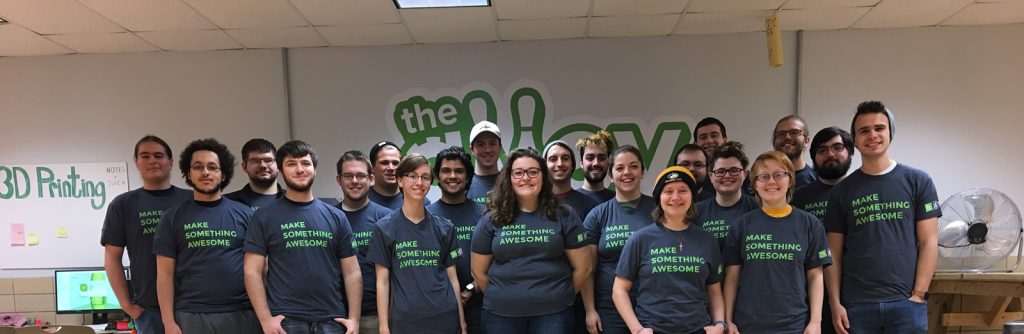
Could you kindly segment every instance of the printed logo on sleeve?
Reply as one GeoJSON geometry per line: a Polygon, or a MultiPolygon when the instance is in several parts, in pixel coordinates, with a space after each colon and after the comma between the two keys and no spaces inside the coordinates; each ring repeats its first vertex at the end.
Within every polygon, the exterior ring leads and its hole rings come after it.
{"type": "Polygon", "coordinates": [[[939,205],[937,200],[927,203],[925,203],[924,208],[925,208],[925,212],[931,212],[939,208],[939,205]]]}
{"type": "Polygon", "coordinates": [[[820,251],[819,250],[818,255],[819,259],[821,259],[826,258],[831,256],[830,250],[828,249],[824,249],[820,251]]]}
{"type": "Polygon", "coordinates": [[[463,252],[461,248],[458,248],[450,252],[451,259],[455,259],[462,256],[463,254],[463,252]]]}

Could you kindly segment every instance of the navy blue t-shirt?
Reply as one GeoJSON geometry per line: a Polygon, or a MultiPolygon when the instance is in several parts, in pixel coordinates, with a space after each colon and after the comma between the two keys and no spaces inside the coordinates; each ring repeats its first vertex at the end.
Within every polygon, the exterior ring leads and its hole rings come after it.
{"type": "Polygon", "coordinates": [[[499,174],[495,174],[491,175],[474,175],[466,196],[471,200],[482,205],[486,205],[489,200],[488,197],[488,193],[494,186],[499,174]]]}
{"type": "Polygon", "coordinates": [[[809,184],[814,183],[818,180],[818,176],[814,170],[811,166],[806,166],[803,169],[795,171],[795,184],[794,189],[797,189],[801,187],[809,184]]]}
{"type": "Polygon", "coordinates": [[[825,213],[828,203],[829,195],[834,186],[818,182],[813,183],[797,188],[794,193],[792,198],[791,205],[814,215],[820,220],[824,219],[825,213]]]}
{"type": "Polygon", "coordinates": [[[858,169],[836,186],[831,193],[826,211],[825,226],[827,232],[844,234],[844,250],[842,260],[842,303],[874,303],[908,299],[911,295],[914,284],[918,254],[916,228],[917,222],[941,216],[936,189],[931,179],[925,172],[899,163],[894,169],[884,175],[868,175],[858,169]]]}
{"type": "Polygon", "coordinates": [[[708,312],[709,298],[706,286],[721,282],[722,276],[722,264],[719,248],[713,236],[704,230],[691,226],[681,231],[673,231],[656,224],[652,224],[637,231],[627,240],[616,270],[616,276],[632,281],[638,292],[634,309],[641,326],[652,328],[655,333],[703,333],[703,327],[711,324],[711,318],[708,312]],[[680,241],[684,247],[679,247],[680,241]]]}
{"type": "MultiPolygon", "coordinates": [[[[642,195],[639,199],[629,205],[613,200],[607,201],[597,206],[584,220],[584,227],[589,243],[596,244],[597,248],[597,264],[595,272],[595,303],[597,308],[615,309],[611,296],[616,271],[622,250],[629,237],[639,230],[653,223],[651,213],[658,205],[651,196],[642,195]]],[[[635,287],[631,294],[635,299],[635,287]]]]}
{"type": "Polygon", "coordinates": [[[460,289],[465,289],[466,285],[474,281],[470,266],[471,239],[477,223],[486,210],[482,205],[468,200],[463,203],[452,205],[439,200],[427,206],[427,210],[436,215],[449,220],[455,227],[458,245],[462,252],[467,255],[459,257],[456,266],[460,289]]]}
{"type": "Polygon", "coordinates": [[[565,249],[576,249],[587,245],[582,225],[576,215],[569,210],[559,210],[555,220],[548,219],[542,212],[519,212],[511,224],[500,228],[491,221],[491,213],[485,214],[479,221],[472,239],[472,253],[494,256],[488,271],[489,285],[484,294],[484,308],[498,315],[508,317],[519,317],[543,315],[560,312],[572,306],[575,300],[576,291],[572,281],[572,267],[565,253],[565,249]]]}
{"type": "Polygon", "coordinates": [[[571,190],[561,195],[556,195],[563,203],[573,209],[580,221],[586,218],[592,209],[598,205],[597,202],[579,192],[571,190]]]}
{"type": "MultiPolygon", "coordinates": [[[[340,203],[335,207],[343,212],[350,223],[356,245],[356,255],[361,269],[363,293],[361,307],[361,313],[365,315],[375,314],[376,310],[376,276],[374,264],[367,259],[367,253],[373,233],[375,223],[380,219],[394,211],[383,207],[369,200],[363,208],[353,211],[348,211],[343,209],[340,203]]],[[[345,301],[347,311],[347,300],[345,301]]]]}
{"type": "Polygon", "coordinates": [[[245,232],[252,214],[252,209],[243,204],[224,198],[212,202],[186,201],[165,212],[155,234],[153,253],[175,259],[174,286],[174,310],[193,313],[213,313],[237,311],[252,308],[243,282],[244,242],[245,232]]]}
{"type": "Polygon", "coordinates": [[[261,208],[255,212],[246,234],[245,251],[267,256],[269,266],[266,278],[266,288],[269,307],[272,314],[305,321],[326,321],[339,317],[345,317],[341,267],[340,260],[355,255],[353,234],[348,220],[341,211],[318,200],[301,203],[285,199],[261,208]]]}
{"type": "Polygon", "coordinates": [[[577,188],[576,191],[592,199],[597,203],[600,204],[612,199],[615,198],[615,191],[606,188],[600,191],[596,192],[591,191],[581,188],[577,188]]]}
{"type": "Polygon", "coordinates": [[[727,238],[723,257],[726,266],[741,265],[736,299],[732,319],[742,333],[802,333],[808,324],[810,309],[808,303],[806,272],[815,268],[830,265],[832,261],[823,226],[814,215],[794,208],[790,214],[779,218],[769,216],[762,210],[755,210],[737,219],[727,238]]]}
{"type": "Polygon", "coordinates": [[[252,191],[252,187],[247,184],[237,191],[224,194],[224,196],[233,201],[248,205],[254,211],[284,196],[284,188],[281,188],[281,185],[275,183],[274,186],[277,187],[277,193],[272,195],[265,195],[252,191]]]}
{"type": "Polygon", "coordinates": [[[390,275],[390,328],[392,333],[435,333],[452,334],[461,332],[458,299],[447,274],[447,268],[455,265],[459,258],[465,255],[458,245],[454,226],[446,219],[427,212],[423,220],[414,224],[399,209],[379,220],[374,228],[374,233],[367,256],[371,262],[389,269],[390,275]]]}
{"type": "Polygon", "coordinates": [[[116,196],[108,206],[102,230],[100,244],[127,248],[130,263],[132,302],[150,310],[159,309],[156,291],[156,261],[153,252],[153,237],[162,216],[166,210],[192,198],[192,191],[173,187],[163,190],[152,191],[141,188],[116,196]]]}
{"type": "Polygon", "coordinates": [[[728,207],[724,207],[718,204],[715,198],[708,199],[697,203],[695,207],[698,216],[696,220],[696,225],[713,234],[719,243],[720,247],[724,247],[725,239],[731,227],[734,226],[735,219],[743,215],[760,207],[757,201],[751,196],[747,195],[741,191],[741,197],[739,201],[728,207]]]}
{"type": "MultiPolygon", "coordinates": [[[[397,210],[401,208],[404,202],[404,194],[400,192],[393,196],[389,196],[383,195],[375,191],[375,189],[371,187],[367,195],[370,201],[382,206],[391,210],[397,210]]],[[[426,205],[430,204],[431,201],[427,199],[424,199],[424,204],[426,205]]]]}

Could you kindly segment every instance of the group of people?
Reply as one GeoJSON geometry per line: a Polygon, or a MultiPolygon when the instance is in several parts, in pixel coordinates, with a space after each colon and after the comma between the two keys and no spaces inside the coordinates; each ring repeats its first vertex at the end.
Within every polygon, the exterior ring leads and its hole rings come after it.
{"type": "Polygon", "coordinates": [[[393,142],[379,141],[367,153],[346,151],[335,164],[342,198],[316,198],[311,191],[319,159],[312,146],[296,139],[277,147],[263,139],[252,139],[242,146],[240,164],[250,180],[240,191],[222,194],[234,174],[235,158],[225,145],[212,138],[193,141],[180,153],[178,167],[191,192],[170,185],[173,156],[167,143],[155,135],[141,138],[133,154],[144,186],[116,197],[109,206],[101,237],[110,284],[139,333],[488,333],[927,333],[925,299],[936,261],[937,194],[928,174],[890,159],[888,150],[895,130],[893,114],[879,101],[867,101],[858,106],[849,132],[832,125],[812,136],[804,119],[790,115],[778,121],[771,136],[774,149],[749,161],[741,143],[729,141],[724,123],[708,116],[693,131],[694,142],[675,151],[674,164],[658,173],[649,196],[640,188],[648,167],[639,149],[629,145],[616,146],[610,134],[602,130],[571,143],[554,140],[542,149],[513,148],[499,167],[501,136],[497,125],[483,120],[471,129],[469,151],[459,146],[446,147],[430,160],[417,152],[404,155],[393,142]],[[131,262],[131,287],[121,274],[125,249],[131,262]],[[855,149],[861,154],[862,167],[848,174],[855,149]],[[573,190],[572,181],[578,164],[583,173],[582,187],[573,190]],[[435,181],[442,194],[434,203],[426,199],[435,181]]]}

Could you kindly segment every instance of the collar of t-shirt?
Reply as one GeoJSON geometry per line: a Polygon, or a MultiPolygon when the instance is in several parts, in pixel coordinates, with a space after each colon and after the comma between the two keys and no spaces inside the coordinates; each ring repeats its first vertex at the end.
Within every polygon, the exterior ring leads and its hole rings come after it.
{"type": "Polygon", "coordinates": [[[782,218],[788,216],[793,211],[792,206],[788,205],[782,208],[769,208],[763,207],[762,209],[764,213],[771,217],[776,218],[782,218]]]}
{"type": "Polygon", "coordinates": [[[866,174],[874,176],[879,176],[884,175],[890,172],[895,169],[898,163],[894,160],[893,160],[889,167],[888,167],[882,171],[876,174],[872,174],[864,173],[866,174]]]}
{"type": "Polygon", "coordinates": [[[219,206],[222,202],[223,201],[223,197],[221,197],[216,200],[212,201],[202,201],[193,199],[193,200],[196,204],[204,207],[208,207],[210,208],[219,206]]]}
{"type": "Polygon", "coordinates": [[[638,206],[641,198],[638,197],[637,199],[629,201],[620,201],[616,200],[619,205],[626,209],[631,210],[635,210],[638,206]]]}
{"type": "Polygon", "coordinates": [[[176,189],[174,186],[172,186],[166,189],[156,190],[142,189],[150,195],[157,197],[163,197],[168,196],[174,193],[176,189]]]}
{"type": "Polygon", "coordinates": [[[316,199],[306,202],[297,202],[290,199],[286,197],[283,198],[289,203],[298,206],[306,206],[311,205],[314,201],[315,203],[316,199]]]}

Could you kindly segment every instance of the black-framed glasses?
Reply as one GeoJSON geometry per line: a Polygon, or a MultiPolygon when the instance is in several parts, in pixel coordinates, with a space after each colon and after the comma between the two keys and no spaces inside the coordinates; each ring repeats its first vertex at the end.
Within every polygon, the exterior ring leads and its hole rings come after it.
{"type": "Polygon", "coordinates": [[[190,166],[191,171],[196,172],[202,172],[205,170],[214,173],[220,172],[221,168],[219,166],[212,164],[206,165],[202,165],[196,164],[190,166]]]}
{"type": "Polygon", "coordinates": [[[541,170],[542,169],[534,167],[535,168],[521,169],[512,169],[511,174],[512,178],[517,179],[521,179],[525,176],[528,176],[530,178],[536,178],[540,176],[541,170]]]}
{"type": "Polygon", "coordinates": [[[818,147],[815,151],[816,154],[824,154],[830,151],[833,153],[840,153],[846,150],[846,146],[840,143],[836,143],[829,146],[822,145],[818,147]]]}
{"type": "Polygon", "coordinates": [[[403,176],[412,180],[414,183],[418,181],[429,184],[432,180],[432,176],[428,174],[419,175],[415,174],[408,174],[403,176]]]}
{"type": "Polygon", "coordinates": [[[772,179],[776,181],[780,181],[784,180],[790,176],[789,172],[782,171],[778,171],[773,173],[768,173],[756,175],[756,181],[766,182],[772,179]]]}
{"type": "Polygon", "coordinates": [[[775,131],[774,134],[774,138],[776,139],[780,139],[784,138],[788,136],[793,137],[797,137],[803,135],[804,135],[804,131],[801,129],[791,129],[789,130],[785,130],[775,131]]]}
{"type": "Polygon", "coordinates": [[[731,176],[738,176],[743,172],[743,168],[732,167],[732,168],[725,169],[727,168],[721,168],[713,170],[713,174],[717,177],[724,177],[727,173],[731,176]]]}
{"type": "Polygon", "coordinates": [[[249,164],[257,165],[262,164],[274,164],[275,160],[275,158],[250,158],[245,161],[249,164]]]}

